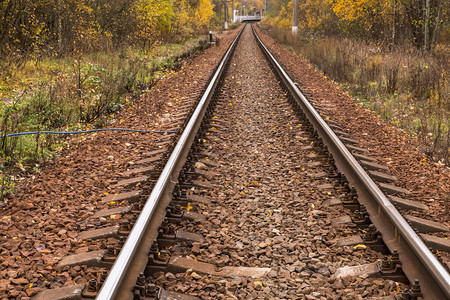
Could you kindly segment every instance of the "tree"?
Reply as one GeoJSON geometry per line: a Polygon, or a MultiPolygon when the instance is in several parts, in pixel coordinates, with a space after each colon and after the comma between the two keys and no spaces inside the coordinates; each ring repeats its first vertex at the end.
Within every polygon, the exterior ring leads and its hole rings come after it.
{"type": "Polygon", "coordinates": [[[0,4],[0,54],[4,56],[14,53],[31,55],[62,54],[77,51],[103,50],[128,44],[139,44],[146,47],[163,38],[170,39],[175,38],[181,40],[197,33],[199,29],[204,29],[209,23],[213,15],[213,6],[210,0],[63,0],[3,0],[0,4]]]}
{"type": "MultiPolygon", "coordinates": [[[[410,39],[413,45],[425,51],[432,49],[434,44],[438,42],[440,36],[450,35],[449,14],[449,0],[304,0],[299,2],[299,30],[332,34],[339,32],[348,35],[382,41],[396,42],[400,40],[410,39]]],[[[292,0],[274,0],[269,2],[266,23],[283,27],[288,27],[289,20],[292,7],[292,0]]]]}
{"type": "Polygon", "coordinates": [[[377,0],[335,0],[331,7],[333,11],[340,19],[340,28],[347,33],[359,36],[364,36],[368,38],[380,39],[387,34],[386,28],[388,28],[390,23],[391,1],[377,0]]]}
{"type": "Polygon", "coordinates": [[[268,17],[265,21],[272,25],[277,26],[284,28],[290,28],[292,22],[291,18],[292,14],[292,0],[273,0],[268,3],[268,7],[266,16],[268,17]]]}
{"type": "Polygon", "coordinates": [[[449,0],[400,0],[405,13],[406,23],[408,26],[411,33],[411,40],[416,47],[425,51],[429,51],[437,40],[437,37],[443,26],[445,21],[448,21],[448,12],[449,0]]]}

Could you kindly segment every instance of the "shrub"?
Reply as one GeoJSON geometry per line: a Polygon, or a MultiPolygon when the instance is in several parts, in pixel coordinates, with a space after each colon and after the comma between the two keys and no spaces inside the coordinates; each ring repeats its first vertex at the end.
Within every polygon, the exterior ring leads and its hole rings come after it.
{"type": "Polygon", "coordinates": [[[424,54],[420,51],[406,46],[389,47],[372,43],[368,41],[336,37],[313,37],[299,34],[294,38],[289,30],[266,26],[266,32],[280,42],[306,58],[326,75],[340,83],[349,92],[364,105],[369,108],[390,123],[395,125],[418,137],[424,152],[448,164],[450,145],[450,88],[448,75],[450,52],[444,47],[437,47],[440,51],[435,54],[424,54]]]}

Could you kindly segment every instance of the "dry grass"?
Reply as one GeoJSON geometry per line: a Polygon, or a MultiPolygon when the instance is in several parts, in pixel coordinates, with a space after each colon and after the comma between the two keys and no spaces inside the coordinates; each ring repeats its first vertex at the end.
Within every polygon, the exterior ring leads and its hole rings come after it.
{"type": "Polygon", "coordinates": [[[388,122],[404,130],[418,138],[421,145],[420,150],[424,152],[445,164],[449,164],[450,136],[450,78],[448,73],[450,57],[450,48],[441,46],[434,53],[426,55],[408,46],[398,46],[394,48],[381,45],[376,45],[366,41],[335,37],[306,37],[299,35],[294,38],[289,30],[265,27],[266,32],[274,38],[289,48],[307,59],[327,76],[338,82],[360,103],[373,111],[388,122]]]}

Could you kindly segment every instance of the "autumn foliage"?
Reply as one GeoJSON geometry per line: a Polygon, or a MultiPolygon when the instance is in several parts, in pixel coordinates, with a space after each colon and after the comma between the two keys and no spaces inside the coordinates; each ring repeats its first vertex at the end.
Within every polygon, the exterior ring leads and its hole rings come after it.
{"type": "Polygon", "coordinates": [[[69,53],[76,50],[109,50],[125,44],[142,47],[147,47],[161,40],[182,40],[206,29],[213,14],[213,6],[210,0],[59,0],[5,0],[0,3],[0,52],[2,56],[9,55],[21,56],[32,53],[37,55],[69,53]]]}
{"type": "MultiPolygon", "coordinates": [[[[298,23],[300,30],[314,33],[337,34],[343,34],[354,37],[397,43],[408,40],[417,48],[429,50],[439,41],[448,41],[450,32],[449,17],[449,10],[450,4],[448,0],[305,0],[299,2],[299,18],[298,23]]],[[[288,28],[292,23],[292,0],[273,0],[268,3],[268,17],[266,21],[271,25],[288,28]]]]}

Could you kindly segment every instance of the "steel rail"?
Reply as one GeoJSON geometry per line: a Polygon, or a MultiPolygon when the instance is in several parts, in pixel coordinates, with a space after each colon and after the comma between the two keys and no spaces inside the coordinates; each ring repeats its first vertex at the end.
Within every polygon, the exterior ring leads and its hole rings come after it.
{"type": "Polygon", "coordinates": [[[132,291],[139,273],[142,272],[145,267],[149,250],[152,243],[156,238],[158,233],[158,229],[165,215],[166,209],[171,199],[171,195],[175,186],[179,173],[185,162],[189,151],[208,107],[211,99],[232,55],[243,30],[245,25],[237,35],[222,59],[206,90],[198,104],[166,164],[140,214],[107,277],[96,299],[106,300],[107,299],[132,299],[132,291]]]}
{"type": "Polygon", "coordinates": [[[391,251],[395,249],[399,251],[403,271],[411,282],[418,278],[425,299],[450,299],[450,276],[446,269],[431,252],[394,206],[386,197],[357,161],[306,98],[263,43],[252,26],[253,32],[261,49],[270,62],[273,68],[288,89],[332,154],[337,166],[346,176],[349,181],[358,190],[358,200],[366,205],[371,220],[382,234],[383,240],[391,251]]]}

